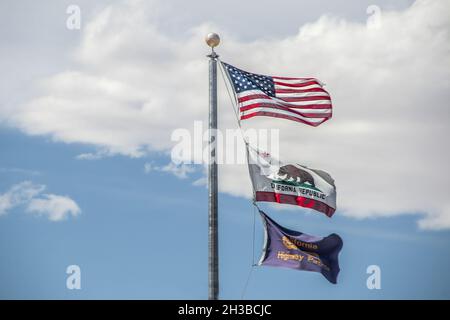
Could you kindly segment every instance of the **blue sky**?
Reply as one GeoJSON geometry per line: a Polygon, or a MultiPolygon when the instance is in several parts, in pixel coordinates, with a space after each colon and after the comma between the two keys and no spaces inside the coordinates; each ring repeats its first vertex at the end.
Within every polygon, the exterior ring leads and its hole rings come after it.
{"type": "MultiPolygon", "coordinates": [[[[274,119],[253,119],[243,124],[244,128],[279,129],[279,159],[286,163],[294,161],[329,172],[336,181],[338,210],[332,218],[300,208],[288,210],[269,205],[261,205],[270,216],[283,226],[321,237],[337,232],[344,240],[337,286],[329,283],[320,274],[265,267],[253,268],[244,299],[449,299],[450,239],[450,150],[448,146],[449,127],[450,69],[441,67],[449,60],[449,1],[405,0],[298,1],[280,0],[274,9],[272,0],[260,0],[257,4],[237,0],[204,2],[175,0],[170,2],[134,0],[75,1],[81,11],[81,29],[73,30],[66,28],[67,8],[73,1],[1,1],[0,19],[5,27],[0,29],[0,120],[0,299],[51,299],[207,299],[207,189],[201,182],[205,173],[201,165],[172,166],[170,154],[174,144],[170,137],[178,127],[191,131],[195,122],[207,120],[207,62],[204,35],[212,30],[221,34],[222,42],[217,50],[223,60],[251,72],[284,76],[315,76],[325,83],[333,102],[333,119],[316,128],[274,119]],[[66,267],[77,264],[81,269],[81,290],[66,289],[66,267]],[[368,290],[366,268],[372,264],[381,267],[381,290],[368,290]]],[[[253,208],[250,201],[251,185],[245,165],[220,166],[219,185],[220,257],[220,298],[240,299],[253,261],[259,259],[263,235],[260,219],[256,217],[255,252],[252,260],[253,208]]],[[[226,92],[219,76],[219,129],[237,128],[226,92]]]]}
{"type": "MultiPolygon", "coordinates": [[[[207,195],[205,187],[193,187],[190,182],[161,172],[143,173],[144,159],[131,159],[119,156],[96,161],[85,161],[74,159],[78,153],[88,151],[86,147],[52,142],[48,139],[28,137],[12,129],[2,129],[0,168],[21,168],[39,172],[33,175],[1,172],[0,190],[5,191],[10,185],[26,180],[36,181],[61,194],[68,194],[76,200],[83,212],[75,218],[60,222],[51,222],[44,218],[26,214],[22,205],[14,209],[0,221],[0,268],[1,298],[86,299],[98,298],[177,299],[207,299],[207,195]],[[66,290],[66,267],[72,264],[79,264],[82,274],[82,290],[66,290]]],[[[307,213],[303,210],[276,211],[266,206],[267,212],[280,223],[316,235],[326,235],[336,232],[344,239],[344,246],[340,258],[341,271],[337,285],[330,284],[319,274],[282,269],[258,267],[254,269],[245,295],[245,299],[441,299],[450,297],[448,270],[450,265],[447,245],[450,239],[450,232],[421,231],[417,229],[414,216],[360,220],[342,217],[338,210],[332,219],[316,213],[307,213]],[[382,274],[382,290],[368,290],[366,286],[366,267],[373,264],[380,265],[382,274]]],[[[221,194],[220,201],[220,262],[221,298],[241,299],[246,278],[251,267],[253,208],[248,200],[221,194]]],[[[262,240],[261,224],[257,216],[255,260],[259,257],[262,240]]],[[[156,163],[166,163],[165,156],[156,154],[151,157],[156,163]]]]}

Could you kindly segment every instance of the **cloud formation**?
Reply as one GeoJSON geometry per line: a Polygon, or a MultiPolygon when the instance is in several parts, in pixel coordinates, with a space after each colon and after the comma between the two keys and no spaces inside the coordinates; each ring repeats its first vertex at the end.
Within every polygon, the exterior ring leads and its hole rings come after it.
{"type": "Polygon", "coordinates": [[[75,217],[81,213],[80,209],[76,202],[70,198],[66,196],[62,196],[51,194],[45,194],[40,198],[32,199],[29,204],[26,210],[27,212],[47,217],[51,221],[61,221],[67,219],[71,215],[75,217]]]}
{"type": "Polygon", "coordinates": [[[148,174],[149,173],[153,171],[164,172],[173,174],[175,176],[180,179],[186,179],[191,172],[192,174],[195,170],[194,166],[182,163],[178,165],[172,162],[171,162],[166,165],[162,166],[158,166],[154,165],[151,163],[147,162],[144,166],[144,172],[148,174]]]}
{"type": "MultiPolygon", "coordinates": [[[[252,72],[290,76],[314,76],[325,82],[334,102],[334,118],[316,129],[280,120],[268,119],[249,120],[245,125],[260,128],[275,127],[280,129],[280,155],[283,162],[295,161],[330,172],[336,180],[338,193],[338,212],[351,217],[364,218],[411,214],[420,215],[419,227],[426,229],[450,229],[449,171],[450,153],[446,138],[449,134],[450,63],[449,20],[450,2],[419,0],[404,11],[381,11],[382,19],[367,24],[354,22],[331,16],[323,16],[317,21],[300,26],[298,33],[282,38],[243,42],[224,30],[220,30],[207,23],[193,27],[181,38],[166,34],[160,24],[163,19],[154,16],[158,2],[129,1],[109,6],[88,23],[83,31],[83,39],[74,57],[74,67],[42,80],[39,84],[41,94],[23,105],[5,114],[9,123],[32,135],[49,135],[58,141],[91,144],[108,153],[138,157],[150,150],[169,151],[172,145],[169,134],[176,128],[191,128],[195,120],[207,120],[207,67],[203,37],[210,30],[219,30],[223,40],[218,50],[224,60],[252,72]]],[[[245,166],[221,166],[220,189],[237,196],[250,196],[250,186],[245,166]]],[[[234,117],[223,85],[219,82],[220,128],[235,128],[234,117]]]]}
{"type": "Polygon", "coordinates": [[[69,215],[76,216],[82,212],[76,202],[69,197],[52,194],[40,194],[46,189],[45,185],[36,184],[30,181],[25,181],[12,186],[7,192],[0,194],[0,216],[5,215],[12,209],[21,205],[26,205],[25,211],[31,213],[45,216],[52,221],[60,221],[65,220],[69,215]]]}
{"type": "Polygon", "coordinates": [[[39,194],[45,189],[44,185],[33,184],[33,183],[29,181],[25,181],[18,184],[14,185],[6,192],[0,195],[0,216],[7,214],[8,211],[15,207],[23,204],[29,202],[33,198],[39,194]]]}

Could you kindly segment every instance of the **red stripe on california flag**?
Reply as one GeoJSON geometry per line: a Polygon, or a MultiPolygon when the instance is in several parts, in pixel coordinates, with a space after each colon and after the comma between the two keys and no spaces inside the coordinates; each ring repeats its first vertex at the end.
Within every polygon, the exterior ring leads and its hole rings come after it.
{"type": "Polygon", "coordinates": [[[272,192],[256,191],[255,198],[256,201],[271,202],[290,204],[313,209],[323,213],[330,218],[334,213],[335,209],[331,207],[324,203],[315,200],[299,196],[293,195],[289,195],[272,192]]]}
{"type": "Polygon", "coordinates": [[[286,119],[306,124],[310,125],[315,127],[321,124],[331,118],[331,114],[329,117],[324,117],[323,121],[316,122],[312,122],[298,118],[297,117],[273,112],[261,111],[257,111],[259,112],[256,112],[244,115],[241,115],[240,119],[243,120],[251,118],[257,116],[263,116],[279,118],[286,119]]]}

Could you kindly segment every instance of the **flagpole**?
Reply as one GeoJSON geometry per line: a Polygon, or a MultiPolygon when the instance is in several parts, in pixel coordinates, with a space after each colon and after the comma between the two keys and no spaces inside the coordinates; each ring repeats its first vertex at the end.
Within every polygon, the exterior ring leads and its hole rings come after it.
{"type": "Polygon", "coordinates": [[[219,291],[219,267],[218,262],[219,258],[218,251],[218,175],[216,158],[217,154],[216,146],[217,146],[216,136],[217,126],[217,62],[218,56],[214,50],[214,47],[218,46],[220,42],[220,37],[214,33],[209,33],[206,37],[205,41],[211,48],[211,54],[208,55],[209,59],[209,152],[208,175],[208,237],[209,241],[208,246],[209,255],[208,262],[208,281],[209,285],[208,296],[209,300],[217,300],[219,291]]]}

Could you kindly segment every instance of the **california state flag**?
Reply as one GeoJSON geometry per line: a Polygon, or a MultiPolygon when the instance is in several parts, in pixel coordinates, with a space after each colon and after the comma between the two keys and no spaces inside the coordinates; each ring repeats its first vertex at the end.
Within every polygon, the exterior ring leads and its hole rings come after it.
{"type": "Polygon", "coordinates": [[[311,169],[305,166],[298,164],[284,164],[273,158],[268,154],[255,149],[247,145],[248,158],[249,164],[249,170],[254,190],[255,201],[275,202],[279,203],[290,204],[312,209],[323,213],[330,217],[333,215],[336,209],[336,189],[333,178],[326,172],[315,169],[311,169]]]}

